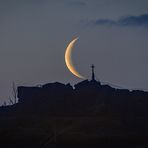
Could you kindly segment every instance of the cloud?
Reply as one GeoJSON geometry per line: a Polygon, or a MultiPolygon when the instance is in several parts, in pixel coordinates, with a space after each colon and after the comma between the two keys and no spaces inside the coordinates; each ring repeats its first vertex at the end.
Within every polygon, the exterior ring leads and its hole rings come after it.
{"type": "Polygon", "coordinates": [[[99,25],[114,26],[136,26],[138,27],[143,26],[147,26],[148,28],[148,14],[142,14],[144,15],[134,16],[122,17],[117,20],[117,21],[109,19],[100,19],[93,21],[90,22],[95,25],[99,25]]]}

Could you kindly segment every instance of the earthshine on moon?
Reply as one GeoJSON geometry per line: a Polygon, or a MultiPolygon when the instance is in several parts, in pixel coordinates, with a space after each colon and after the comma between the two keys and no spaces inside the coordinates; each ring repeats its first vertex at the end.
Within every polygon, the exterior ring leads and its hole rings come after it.
{"type": "Polygon", "coordinates": [[[72,50],[75,43],[78,39],[79,38],[76,38],[70,42],[66,49],[65,54],[65,61],[68,68],[70,72],[79,78],[84,79],[86,79],[80,74],[79,73],[75,68],[72,62],[72,50]]]}

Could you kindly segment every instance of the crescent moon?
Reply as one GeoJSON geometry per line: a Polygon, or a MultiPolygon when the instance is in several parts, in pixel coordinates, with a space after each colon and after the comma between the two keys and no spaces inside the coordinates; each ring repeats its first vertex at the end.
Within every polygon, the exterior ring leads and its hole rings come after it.
{"type": "Polygon", "coordinates": [[[78,77],[78,78],[85,79],[80,73],[79,75],[79,73],[75,68],[72,62],[72,50],[75,43],[78,39],[79,38],[76,38],[70,42],[66,49],[65,54],[65,62],[67,66],[67,67],[71,73],[78,77]]]}

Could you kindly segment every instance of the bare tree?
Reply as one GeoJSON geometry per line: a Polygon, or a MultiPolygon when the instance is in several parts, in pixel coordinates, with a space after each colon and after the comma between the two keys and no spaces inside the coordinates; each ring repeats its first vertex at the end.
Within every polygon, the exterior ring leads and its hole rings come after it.
{"type": "Polygon", "coordinates": [[[15,84],[15,82],[13,82],[12,85],[12,89],[13,93],[12,91],[13,95],[12,93],[14,100],[14,104],[18,103],[17,102],[17,88],[15,84]]]}
{"type": "MultiPolygon", "coordinates": [[[[15,82],[13,82],[12,85],[12,93],[11,97],[9,96],[8,100],[8,104],[11,105],[12,105],[16,104],[18,99],[17,96],[17,88],[15,84],[15,82]]],[[[3,105],[4,107],[4,104],[3,105]]]]}
{"type": "Polygon", "coordinates": [[[3,107],[7,106],[7,104],[5,100],[2,106],[5,106],[3,107]]]}
{"type": "Polygon", "coordinates": [[[15,103],[11,98],[10,96],[9,98],[9,104],[12,105],[15,103]]]}

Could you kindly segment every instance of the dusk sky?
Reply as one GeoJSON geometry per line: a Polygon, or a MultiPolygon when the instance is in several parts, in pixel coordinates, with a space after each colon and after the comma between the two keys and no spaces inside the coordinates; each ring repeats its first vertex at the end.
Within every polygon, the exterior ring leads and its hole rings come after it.
{"type": "Polygon", "coordinates": [[[66,67],[64,59],[65,50],[70,41],[79,36],[79,39],[74,46],[73,55],[73,63],[80,74],[90,79],[91,75],[91,64],[95,64],[95,69],[96,79],[105,82],[126,88],[133,89],[141,89],[148,90],[148,19],[148,0],[0,0],[0,81],[0,103],[9,98],[12,94],[12,82],[15,82],[17,86],[34,86],[41,84],[58,81],[64,83],[69,83],[74,84],[82,80],[74,76],[66,67]]]}

